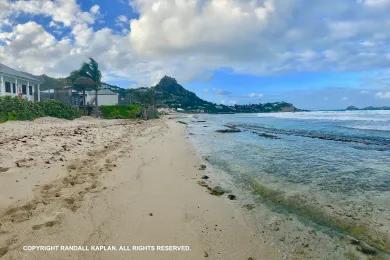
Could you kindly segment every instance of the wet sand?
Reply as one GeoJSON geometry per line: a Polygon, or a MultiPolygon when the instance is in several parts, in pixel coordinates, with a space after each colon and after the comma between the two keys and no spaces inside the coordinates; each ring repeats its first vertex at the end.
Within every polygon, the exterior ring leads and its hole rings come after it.
{"type": "Polygon", "coordinates": [[[208,170],[199,169],[202,162],[186,137],[185,125],[178,123],[175,118],[146,121],[100,120],[85,118],[72,121],[45,118],[30,122],[10,122],[0,125],[0,258],[9,259],[224,259],[282,259],[281,254],[277,247],[266,243],[237,201],[228,199],[226,194],[219,196],[211,196],[208,189],[198,184],[204,174],[212,174],[208,170]],[[33,251],[23,250],[40,245],[79,246],[77,251],[33,251]],[[163,245],[174,246],[187,246],[184,251],[164,251],[170,248],[156,248],[163,245]],[[103,248],[91,250],[93,246],[111,246],[116,248],[103,248]]]}

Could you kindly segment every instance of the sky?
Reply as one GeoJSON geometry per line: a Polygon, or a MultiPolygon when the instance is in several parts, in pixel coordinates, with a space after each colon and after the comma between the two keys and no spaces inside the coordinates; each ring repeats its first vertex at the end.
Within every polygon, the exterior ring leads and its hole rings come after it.
{"type": "Polygon", "coordinates": [[[174,77],[186,88],[207,100],[228,105],[282,101],[291,102],[302,109],[339,109],[351,105],[362,107],[371,105],[378,106],[390,105],[390,14],[390,0],[170,0],[42,0],[32,1],[0,0],[0,62],[14,68],[23,70],[37,75],[46,74],[53,77],[66,77],[91,56],[100,63],[104,81],[124,88],[147,87],[156,84],[165,74],[174,77]]]}

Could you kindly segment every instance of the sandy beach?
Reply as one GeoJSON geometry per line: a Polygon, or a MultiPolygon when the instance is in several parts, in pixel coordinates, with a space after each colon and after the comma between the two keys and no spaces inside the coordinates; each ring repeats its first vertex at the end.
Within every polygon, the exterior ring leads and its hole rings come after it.
{"type": "Polygon", "coordinates": [[[184,124],[179,124],[175,118],[146,121],[104,120],[85,118],[69,121],[50,118],[43,118],[30,122],[10,122],[0,125],[0,225],[0,255],[4,259],[224,259],[280,259],[277,250],[265,244],[234,200],[229,200],[226,195],[213,197],[207,189],[198,184],[204,174],[212,175],[209,169],[199,169],[202,162],[186,136],[184,124]],[[53,246],[39,249],[33,246],[53,246]],[[73,246],[61,250],[60,246],[73,246]]]}

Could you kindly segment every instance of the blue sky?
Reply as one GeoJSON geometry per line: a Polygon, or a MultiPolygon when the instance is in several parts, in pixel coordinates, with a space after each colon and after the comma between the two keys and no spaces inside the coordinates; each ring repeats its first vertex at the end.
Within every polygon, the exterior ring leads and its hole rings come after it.
{"type": "Polygon", "coordinates": [[[173,76],[184,86],[203,98],[217,103],[236,104],[279,101],[284,100],[306,109],[336,109],[348,106],[390,105],[390,0],[303,1],[263,0],[252,1],[232,0],[189,1],[179,0],[118,0],[114,1],[94,0],[12,1],[0,1],[0,59],[6,64],[38,75],[43,73],[57,77],[66,76],[89,57],[94,57],[101,65],[105,81],[125,88],[150,86],[157,83],[163,75],[173,76]]]}

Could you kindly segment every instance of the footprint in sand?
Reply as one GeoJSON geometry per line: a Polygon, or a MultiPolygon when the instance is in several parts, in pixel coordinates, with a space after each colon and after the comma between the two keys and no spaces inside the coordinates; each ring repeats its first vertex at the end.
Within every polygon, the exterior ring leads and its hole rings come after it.
{"type": "Polygon", "coordinates": [[[52,227],[60,223],[58,220],[51,220],[53,221],[48,221],[44,223],[35,225],[33,226],[32,227],[33,230],[39,230],[44,227],[52,227]]]}
{"type": "Polygon", "coordinates": [[[0,173],[2,173],[6,172],[11,168],[0,167],[0,173]]]}
{"type": "Polygon", "coordinates": [[[61,220],[63,216],[63,214],[62,212],[58,212],[53,216],[45,217],[41,218],[41,219],[40,223],[32,226],[32,229],[35,230],[39,230],[43,228],[50,228],[55,226],[61,223],[61,220]]]}

